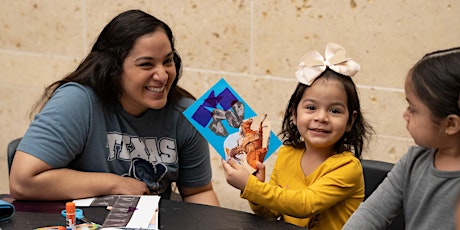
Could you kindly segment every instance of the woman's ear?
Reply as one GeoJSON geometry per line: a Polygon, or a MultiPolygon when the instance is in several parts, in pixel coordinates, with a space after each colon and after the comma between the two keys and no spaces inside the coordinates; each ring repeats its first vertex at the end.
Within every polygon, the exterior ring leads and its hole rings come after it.
{"type": "Polygon", "coordinates": [[[347,126],[346,132],[352,131],[351,130],[352,128],[356,119],[357,115],[357,111],[354,110],[351,114],[351,121],[347,126]]]}
{"type": "Polygon", "coordinates": [[[445,133],[448,136],[455,135],[459,133],[460,133],[460,116],[459,116],[455,114],[449,114],[445,119],[446,122],[445,133]]]}

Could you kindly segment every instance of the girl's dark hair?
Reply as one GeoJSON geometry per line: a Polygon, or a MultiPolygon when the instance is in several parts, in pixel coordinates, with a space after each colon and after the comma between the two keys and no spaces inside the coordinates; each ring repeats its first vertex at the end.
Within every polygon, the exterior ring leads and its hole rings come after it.
{"type": "MultiPolygon", "coordinates": [[[[353,125],[350,131],[345,133],[335,144],[333,147],[334,153],[340,153],[344,151],[353,151],[355,156],[360,160],[365,140],[370,138],[373,133],[373,129],[364,118],[362,114],[358,94],[354,83],[349,76],[346,76],[335,72],[328,68],[314,81],[321,79],[334,80],[339,82],[343,85],[347,95],[347,107],[349,114],[348,125],[353,121],[353,111],[356,111],[356,117],[353,125]]],[[[305,144],[296,126],[293,122],[293,116],[297,116],[297,108],[303,95],[305,90],[308,90],[309,86],[308,86],[299,82],[289,101],[284,114],[282,129],[279,135],[282,139],[284,145],[292,146],[296,148],[305,148],[305,144]]]]}
{"type": "Polygon", "coordinates": [[[430,110],[436,121],[446,117],[451,114],[460,115],[460,47],[450,49],[437,51],[427,54],[412,67],[409,71],[409,76],[412,83],[412,88],[415,94],[430,110]]]}
{"type": "Polygon", "coordinates": [[[194,98],[191,94],[176,85],[181,75],[182,66],[181,59],[174,46],[174,39],[173,34],[169,26],[162,21],[151,15],[139,10],[129,10],[118,15],[109,22],[101,32],[90,52],[74,71],[60,80],[53,83],[46,88],[42,96],[38,101],[33,108],[32,113],[38,109],[40,111],[52,95],[57,88],[68,82],[76,82],[91,87],[99,97],[104,106],[112,106],[118,103],[119,98],[122,94],[121,79],[123,68],[123,62],[132,48],[137,39],[143,36],[157,31],[161,31],[165,32],[170,42],[174,55],[173,59],[175,64],[176,72],[176,76],[168,97],[168,101],[175,103],[179,98],[184,97],[194,98]]]}

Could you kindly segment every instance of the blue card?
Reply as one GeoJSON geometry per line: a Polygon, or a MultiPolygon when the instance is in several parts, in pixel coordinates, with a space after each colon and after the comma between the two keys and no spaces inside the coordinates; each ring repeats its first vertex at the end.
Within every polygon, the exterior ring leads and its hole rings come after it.
{"type": "Polygon", "coordinates": [[[281,146],[281,142],[275,134],[271,131],[269,119],[266,114],[257,115],[223,78],[222,78],[202,96],[188,108],[183,113],[190,122],[213,147],[219,153],[222,158],[226,160],[230,157],[233,157],[241,163],[255,168],[255,161],[263,162],[274,152],[281,146]]]}

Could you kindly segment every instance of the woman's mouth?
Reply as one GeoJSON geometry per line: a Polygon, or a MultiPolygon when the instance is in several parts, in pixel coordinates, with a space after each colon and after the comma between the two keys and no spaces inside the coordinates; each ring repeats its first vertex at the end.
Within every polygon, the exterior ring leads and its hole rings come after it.
{"type": "Polygon", "coordinates": [[[152,92],[157,93],[161,92],[166,88],[163,86],[161,87],[145,87],[147,90],[152,92]]]}

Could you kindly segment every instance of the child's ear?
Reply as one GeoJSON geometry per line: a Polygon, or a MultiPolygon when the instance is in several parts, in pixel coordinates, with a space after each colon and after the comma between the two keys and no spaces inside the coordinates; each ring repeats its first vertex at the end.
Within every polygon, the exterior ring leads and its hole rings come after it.
{"type": "Polygon", "coordinates": [[[446,123],[446,127],[445,134],[449,136],[452,135],[458,134],[460,131],[460,116],[459,116],[455,114],[449,114],[445,119],[446,123]]]}
{"type": "Polygon", "coordinates": [[[296,121],[296,110],[291,108],[289,112],[291,114],[290,118],[292,121],[292,125],[293,123],[296,127],[297,126],[296,121]]]}
{"type": "Polygon", "coordinates": [[[356,119],[357,115],[357,111],[353,111],[351,115],[351,121],[347,126],[346,132],[352,131],[351,130],[352,128],[356,119]]]}

